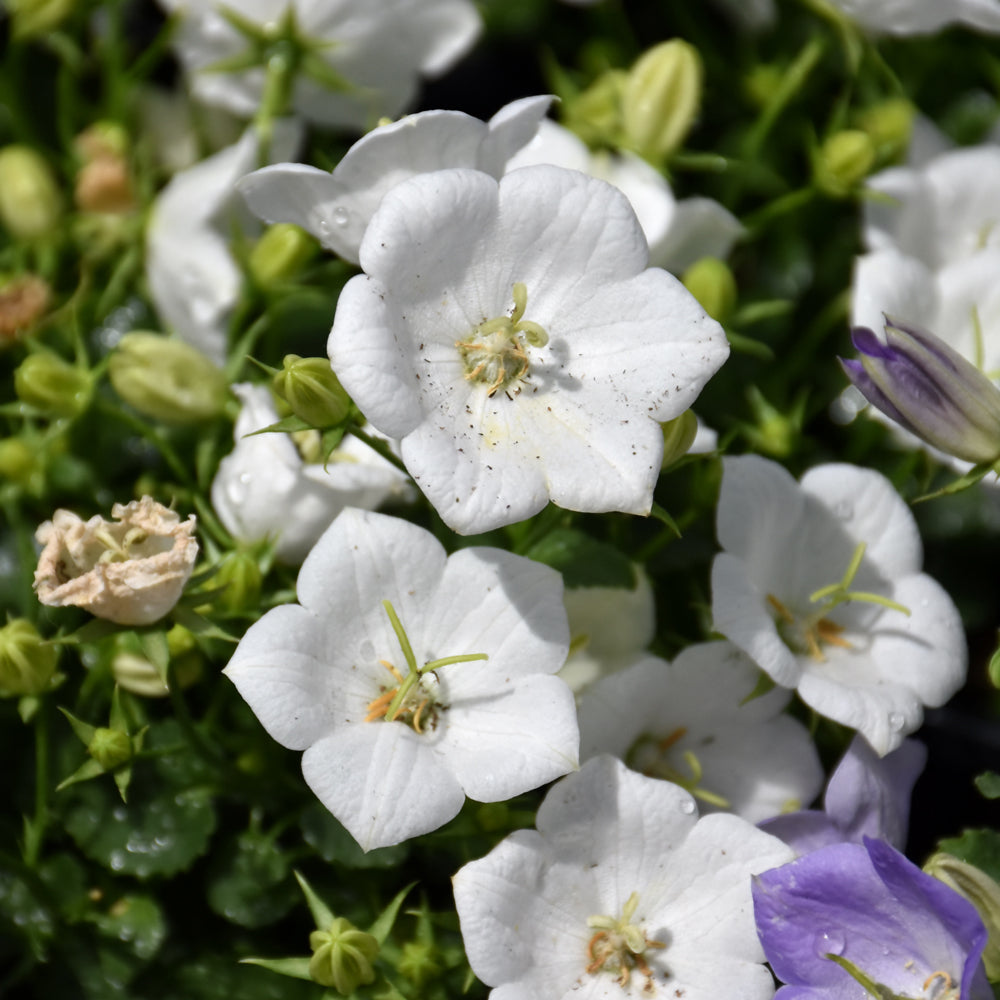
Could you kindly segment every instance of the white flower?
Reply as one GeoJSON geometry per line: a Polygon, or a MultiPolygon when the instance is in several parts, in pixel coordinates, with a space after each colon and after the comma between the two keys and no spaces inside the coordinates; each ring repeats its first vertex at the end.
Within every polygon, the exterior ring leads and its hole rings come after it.
{"type": "Polygon", "coordinates": [[[159,620],[176,605],[191,574],[198,552],[194,514],[182,523],[176,513],[145,495],[141,500],[112,506],[113,523],[96,515],[85,522],[71,511],[60,509],[36,530],[36,538],[44,547],[35,573],[34,587],[40,602],[50,606],[78,606],[101,618],[125,625],[147,625],[159,620]]]}
{"type": "Polygon", "coordinates": [[[467,955],[475,975],[493,988],[491,1000],[619,1000],[625,998],[705,1000],[724,997],[769,1000],[775,989],[755,931],[750,889],[752,876],[791,859],[790,849],[735,815],[717,814],[698,819],[694,800],[680,787],[631,772],[618,761],[603,755],[553,787],[537,813],[537,831],[520,830],[510,835],[483,859],[465,865],[452,880],[467,955]]]}
{"type": "MultiPolygon", "coordinates": [[[[377,453],[348,434],[326,461],[306,462],[290,435],[277,432],[254,435],[256,431],[279,420],[268,388],[244,383],[231,387],[243,405],[234,428],[235,449],[221,461],[210,491],[213,507],[224,525],[238,541],[249,544],[269,539],[275,543],[275,556],[283,562],[300,563],[327,527],[346,506],[373,509],[391,498],[403,498],[408,494],[406,477],[377,453]]],[[[318,432],[306,432],[318,438],[318,432]]]]}
{"type": "Polygon", "coordinates": [[[383,115],[395,116],[414,100],[420,76],[438,76],[451,67],[473,44],[482,26],[474,5],[467,0],[257,0],[228,5],[220,0],[159,0],[168,11],[181,16],[174,47],[191,80],[194,95],[200,99],[246,117],[255,114],[262,100],[265,77],[262,60],[237,69],[234,64],[254,49],[255,35],[266,59],[269,45],[280,44],[290,27],[293,44],[306,54],[301,72],[296,76],[291,96],[292,111],[307,119],[328,125],[365,129],[383,115]],[[227,7],[246,22],[249,33],[237,29],[227,7]]]}
{"type": "Polygon", "coordinates": [[[714,628],[739,646],[782,687],[796,688],[803,701],[819,713],[860,731],[881,756],[893,749],[922,722],[922,705],[940,706],[959,688],[965,679],[967,653],[959,614],[948,596],[936,582],[920,571],[923,550],[913,517],[890,483],[877,472],[843,464],[821,465],[810,470],[798,485],[779,464],[751,456],[725,459],[717,519],[718,538],[724,551],[716,557],[712,571],[714,628]]]}
{"type": "MultiPolygon", "coordinates": [[[[242,204],[233,187],[238,179],[258,165],[258,141],[255,129],[248,129],[239,142],[176,174],[153,203],[146,234],[146,276],[156,309],[168,329],[221,365],[226,359],[228,319],[242,288],[242,274],[229,249],[229,239],[242,204]]],[[[301,128],[290,122],[276,122],[271,149],[272,159],[286,159],[292,155],[301,137],[301,128]]],[[[251,230],[259,224],[243,210],[244,230],[251,230]]]]}
{"type": "Polygon", "coordinates": [[[550,120],[543,120],[535,138],[509,160],[508,169],[539,164],[550,164],[580,171],[613,184],[625,193],[636,213],[649,245],[649,264],[679,273],[703,256],[726,257],[743,229],[738,220],[718,203],[708,198],[694,197],[677,201],[666,179],[648,163],[632,153],[592,153],[582,141],[569,130],[550,120]]]}
{"type": "Polygon", "coordinates": [[[831,4],[864,29],[871,32],[901,35],[926,34],[936,32],[949,25],[958,24],[988,32],[1000,32],[1000,0],[828,0],[831,4]]]}
{"type": "Polygon", "coordinates": [[[531,516],[549,502],[585,512],[619,511],[647,514],[664,447],[659,424],[686,410],[729,352],[724,333],[673,276],[662,270],[645,269],[647,245],[626,198],[610,185],[561,168],[538,166],[513,171],[498,181],[479,171],[447,170],[415,177],[388,191],[363,240],[360,260],[367,274],[354,277],[342,291],[328,347],[334,370],[367,419],[382,433],[401,440],[402,461],[447,524],[460,533],[480,532],[531,516]]]}
{"type": "Polygon", "coordinates": [[[307,557],[297,580],[299,604],[274,608],[247,631],[225,671],[273,738],[288,748],[305,750],[302,765],[307,784],[365,850],[396,843],[437,828],[458,814],[466,795],[483,802],[501,801],[545,783],[577,766],[578,732],[572,693],[554,674],[564,659],[569,639],[558,573],[540,564],[493,548],[464,548],[450,557],[429,532],[400,519],[349,509],[338,517],[307,557]],[[390,607],[401,624],[397,631],[390,619],[390,607]]]}
{"type": "Polygon", "coordinates": [[[612,587],[589,587],[567,588],[564,595],[571,635],[571,654],[558,675],[578,694],[601,676],[621,670],[636,660],[648,646],[655,634],[655,600],[649,580],[640,567],[635,567],[636,583],[634,588],[612,587]]]}
{"type": "Polygon", "coordinates": [[[811,803],[823,785],[823,771],[811,739],[803,724],[781,713],[791,694],[779,687],[750,699],[761,675],[750,659],[728,642],[709,642],[688,647],[671,663],[650,655],[611,677],[601,678],[579,697],[581,759],[609,752],[644,774],[672,781],[691,791],[703,810],[727,809],[754,823],[811,803]]]}
{"type": "Polygon", "coordinates": [[[497,178],[502,175],[511,156],[532,138],[551,101],[551,96],[528,97],[503,107],[487,124],[458,111],[432,110],[418,113],[374,129],[352,146],[331,173],[303,164],[278,164],[258,170],[242,179],[238,186],[252,212],[266,221],[294,223],[311,233],[326,247],[352,263],[357,263],[363,234],[387,191],[402,181],[417,174],[458,166],[481,170],[497,178]]]}
{"type": "MultiPolygon", "coordinates": [[[[1000,145],[983,146],[947,151],[916,167],[896,167],[871,177],[869,186],[887,198],[867,202],[864,235],[870,251],[856,260],[852,297],[852,322],[880,333],[887,317],[904,324],[928,329],[995,379],[1000,373],[1000,254],[1000,145]]],[[[919,447],[915,437],[899,430],[897,435],[919,447]]]]}

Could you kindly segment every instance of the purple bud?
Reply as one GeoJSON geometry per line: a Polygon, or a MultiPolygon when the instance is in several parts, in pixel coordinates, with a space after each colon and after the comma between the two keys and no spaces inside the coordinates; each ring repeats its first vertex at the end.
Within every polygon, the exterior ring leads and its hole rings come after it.
{"type": "Polygon", "coordinates": [[[859,327],[852,330],[852,342],[861,355],[857,360],[840,360],[846,374],[869,402],[901,426],[944,452],[976,464],[993,463],[1000,457],[1000,390],[978,369],[937,337],[918,328],[899,325],[887,319],[884,341],[868,328],[859,327]]]}

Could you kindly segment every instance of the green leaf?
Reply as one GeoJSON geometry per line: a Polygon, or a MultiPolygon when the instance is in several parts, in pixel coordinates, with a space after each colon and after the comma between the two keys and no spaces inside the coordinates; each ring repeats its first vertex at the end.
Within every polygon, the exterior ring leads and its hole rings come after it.
{"type": "Polygon", "coordinates": [[[992,655],[988,663],[987,670],[988,676],[992,685],[996,688],[1000,689],[1000,647],[998,647],[992,655]]]}
{"type": "Polygon", "coordinates": [[[253,966],[259,961],[255,959],[244,964],[238,963],[232,954],[228,952],[221,955],[207,953],[173,967],[171,978],[165,989],[157,992],[158,1000],[318,1000],[316,983],[265,974],[253,966]]]}
{"type": "Polygon", "coordinates": [[[161,628],[149,631],[136,631],[145,658],[154,666],[161,681],[166,687],[170,654],[165,632],[161,628]]]}
{"type": "MultiPolygon", "coordinates": [[[[189,608],[179,604],[173,609],[172,616],[176,623],[183,626],[193,633],[204,638],[212,638],[234,643],[239,642],[238,638],[225,631],[208,619],[189,608]]],[[[203,595],[198,595],[199,605],[204,599],[203,595]]]]}
{"type": "Polygon", "coordinates": [[[525,553],[530,557],[561,572],[567,588],[599,587],[609,587],[633,590],[637,582],[633,566],[629,559],[616,548],[595,540],[582,532],[569,528],[560,528],[552,531],[525,553]]]}
{"type": "Polygon", "coordinates": [[[73,730],[77,737],[85,746],[89,746],[93,740],[97,730],[97,727],[78,719],[62,706],[58,706],[59,709],[69,722],[73,730]]]}
{"type": "Polygon", "coordinates": [[[1000,774],[992,771],[987,771],[977,776],[974,780],[977,788],[984,797],[990,799],[996,799],[1000,798],[1000,774]]]}
{"type": "Polygon", "coordinates": [[[145,895],[126,895],[115,902],[106,913],[99,915],[94,922],[101,933],[114,940],[124,942],[137,957],[145,961],[155,957],[166,937],[167,929],[161,908],[152,897],[145,895]]]}
{"type": "Polygon", "coordinates": [[[294,875],[305,897],[317,929],[323,931],[329,929],[335,919],[332,911],[311,887],[308,882],[297,870],[294,875]]]}
{"type": "Polygon", "coordinates": [[[399,910],[406,896],[417,883],[412,882],[399,892],[376,919],[369,928],[369,932],[377,939],[380,945],[384,944],[398,915],[399,910]]]}
{"type": "Polygon", "coordinates": [[[942,839],[938,845],[938,850],[945,852],[980,869],[996,881],[1000,881],[1000,832],[986,828],[964,830],[959,837],[942,839]]]}
{"type": "Polygon", "coordinates": [[[912,501],[913,504],[922,503],[929,500],[962,492],[979,482],[994,469],[994,463],[982,463],[973,467],[973,468],[944,487],[921,496],[912,501]]]}
{"type": "Polygon", "coordinates": [[[295,432],[312,429],[312,425],[297,416],[292,414],[274,423],[255,431],[248,433],[243,437],[255,436],[266,433],[283,432],[295,432]]]}
{"type": "Polygon", "coordinates": [[[56,793],[75,784],[93,779],[105,773],[104,769],[94,758],[88,758],[80,767],[56,786],[56,793]]]}
{"type": "Polygon", "coordinates": [[[217,914],[238,925],[250,928],[266,926],[284,917],[296,904],[299,896],[290,877],[290,868],[286,858],[270,838],[252,831],[241,833],[234,843],[230,841],[223,852],[224,859],[209,877],[206,896],[210,906],[217,914]]]}
{"type": "Polygon", "coordinates": [[[306,808],[301,815],[300,825],[304,839],[325,861],[339,864],[351,869],[367,869],[392,868],[401,864],[407,858],[410,849],[407,843],[376,849],[365,853],[346,829],[321,805],[317,803],[306,808]]]}
{"type": "Polygon", "coordinates": [[[249,957],[240,960],[241,964],[258,966],[281,975],[304,980],[312,981],[309,971],[310,959],[305,957],[292,957],[280,959],[265,959],[249,957]]]}

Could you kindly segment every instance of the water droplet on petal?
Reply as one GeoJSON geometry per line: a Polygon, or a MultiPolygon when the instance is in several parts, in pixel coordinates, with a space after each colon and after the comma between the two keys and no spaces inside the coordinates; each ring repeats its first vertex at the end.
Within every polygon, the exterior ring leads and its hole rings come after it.
{"type": "Polygon", "coordinates": [[[817,941],[817,951],[820,956],[824,956],[828,954],[841,955],[845,949],[846,945],[843,935],[837,931],[830,931],[821,935],[817,941]]]}
{"type": "Polygon", "coordinates": [[[346,226],[349,220],[349,213],[345,208],[338,206],[333,210],[333,219],[336,225],[342,227],[346,226]]]}
{"type": "Polygon", "coordinates": [[[891,712],[888,720],[890,728],[895,732],[898,732],[902,730],[905,723],[905,718],[901,713],[895,712],[891,712]]]}
{"type": "Polygon", "coordinates": [[[854,508],[852,503],[847,500],[842,500],[835,503],[832,510],[835,517],[842,520],[848,520],[852,518],[854,513],[854,508]]]}
{"type": "Polygon", "coordinates": [[[679,805],[680,811],[687,815],[691,815],[695,813],[696,807],[694,801],[689,798],[685,798],[680,801],[679,805]]]}

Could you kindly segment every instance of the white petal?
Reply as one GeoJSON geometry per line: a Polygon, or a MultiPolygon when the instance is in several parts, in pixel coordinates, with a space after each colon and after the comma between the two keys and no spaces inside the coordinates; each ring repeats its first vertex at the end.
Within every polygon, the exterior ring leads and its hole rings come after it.
{"type": "Polygon", "coordinates": [[[375,722],[348,726],[312,745],[303,756],[302,769],[306,782],[320,800],[346,828],[365,851],[395,844],[438,828],[457,815],[464,801],[464,795],[458,783],[426,742],[407,725],[375,722]]]}
{"type": "Polygon", "coordinates": [[[939,308],[934,276],[921,261],[892,249],[887,249],[862,256],[856,260],[853,280],[851,321],[853,325],[865,326],[878,332],[882,330],[887,316],[905,323],[925,325],[928,317],[936,317],[939,308]]]}
{"type": "Polygon", "coordinates": [[[698,197],[680,200],[676,205],[669,230],[659,241],[650,240],[650,263],[679,274],[702,257],[726,258],[744,229],[732,213],[712,199],[698,197]]]}

